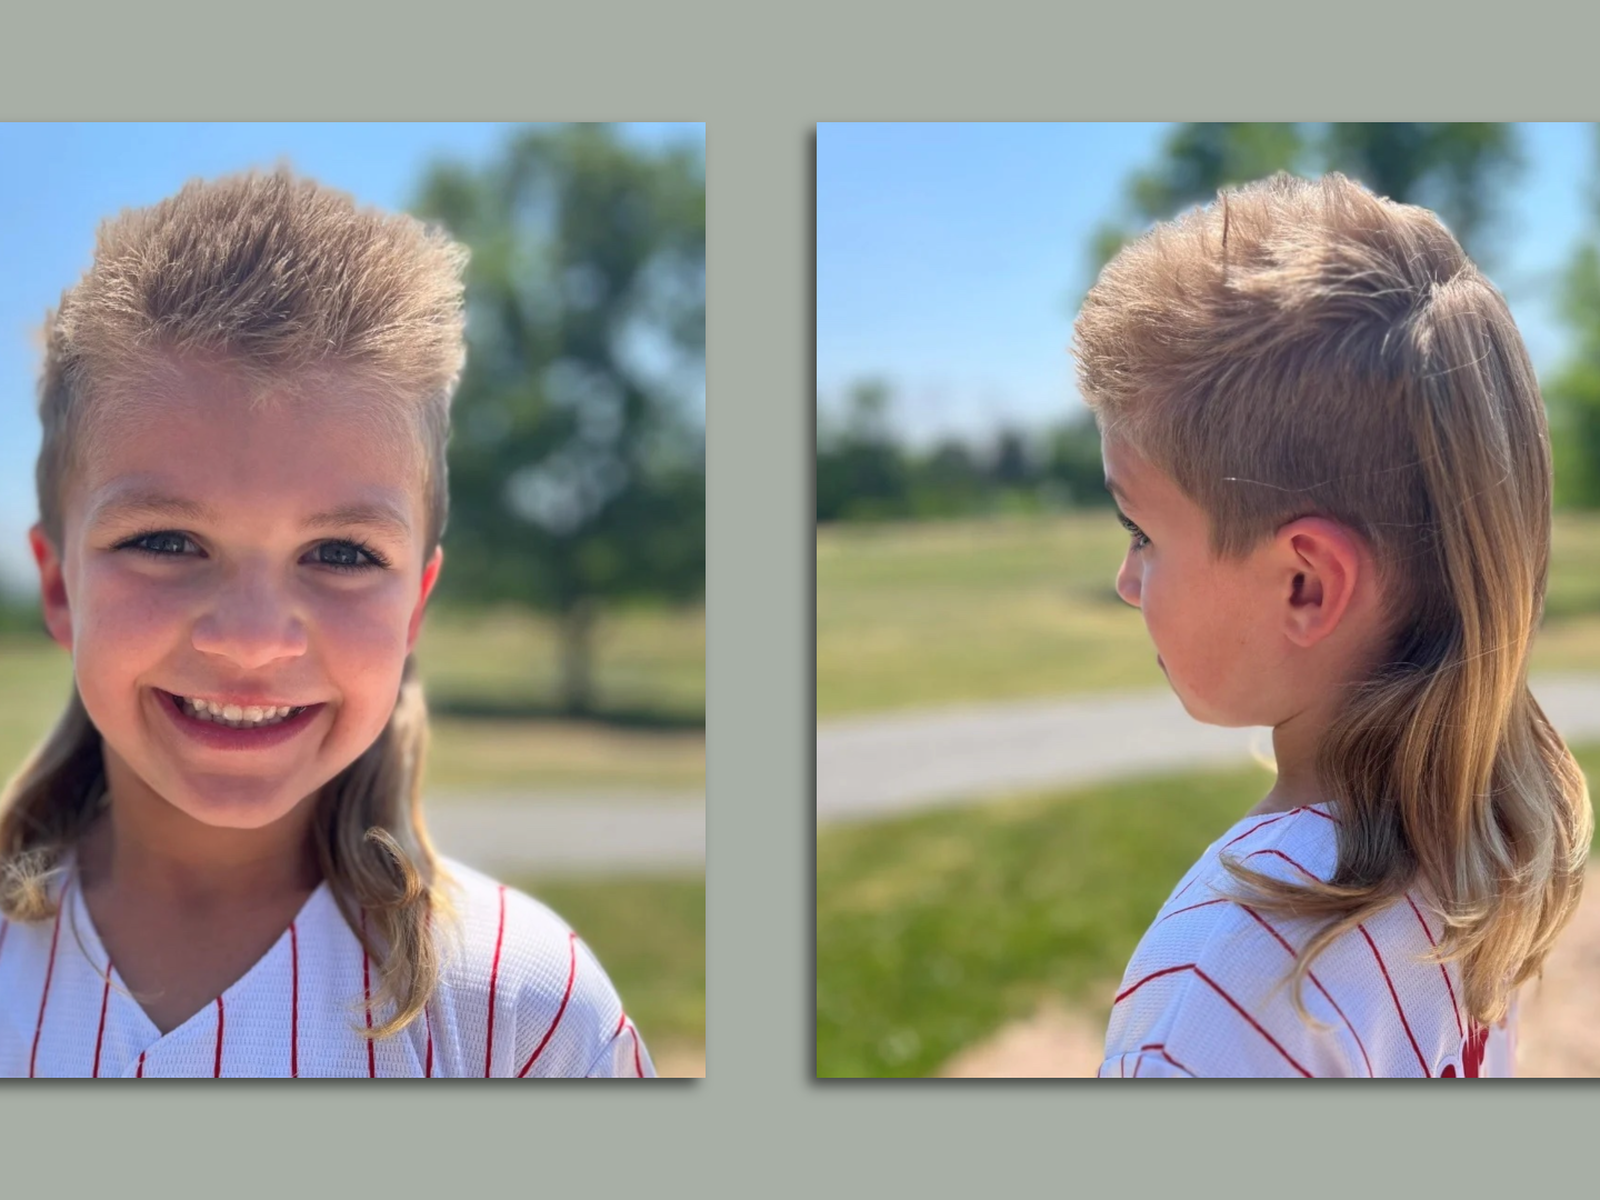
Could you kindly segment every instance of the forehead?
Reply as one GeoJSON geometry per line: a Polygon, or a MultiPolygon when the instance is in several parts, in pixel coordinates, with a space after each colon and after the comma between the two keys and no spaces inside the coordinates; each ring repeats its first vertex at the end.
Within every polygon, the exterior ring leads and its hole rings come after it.
{"type": "Polygon", "coordinates": [[[321,369],[262,385],[215,365],[161,363],[135,381],[105,386],[97,393],[81,451],[79,477],[67,504],[131,487],[209,502],[236,497],[283,507],[318,507],[348,501],[356,494],[385,494],[421,511],[423,476],[423,452],[398,403],[345,370],[321,369]]]}
{"type": "Polygon", "coordinates": [[[1107,484],[1123,511],[1145,517],[1158,517],[1170,527],[1185,532],[1193,530],[1203,534],[1209,530],[1210,522],[1203,510],[1189,497],[1167,473],[1148,461],[1126,441],[1113,437],[1102,438],[1102,458],[1107,484]]]}
{"type": "Polygon", "coordinates": [[[1150,464],[1126,442],[1116,437],[1102,437],[1102,459],[1107,486],[1119,500],[1128,503],[1137,503],[1142,500],[1155,501],[1161,497],[1163,482],[1172,487],[1162,473],[1150,464]]]}

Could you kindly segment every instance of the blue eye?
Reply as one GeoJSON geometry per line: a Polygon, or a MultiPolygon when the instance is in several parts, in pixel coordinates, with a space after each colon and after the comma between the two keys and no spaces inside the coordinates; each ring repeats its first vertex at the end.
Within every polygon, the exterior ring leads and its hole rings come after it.
{"type": "Polygon", "coordinates": [[[356,571],[385,568],[390,564],[377,551],[361,543],[345,540],[334,540],[320,543],[311,551],[310,559],[314,564],[340,570],[356,571]]]}
{"type": "Polygon", "coordinates": [[[118,544],[116,550],[130,549],[155,557],[168,558],[200,553],[198,546],[185,534],[172,531],[159,531],[138,535],[118,544]]]}

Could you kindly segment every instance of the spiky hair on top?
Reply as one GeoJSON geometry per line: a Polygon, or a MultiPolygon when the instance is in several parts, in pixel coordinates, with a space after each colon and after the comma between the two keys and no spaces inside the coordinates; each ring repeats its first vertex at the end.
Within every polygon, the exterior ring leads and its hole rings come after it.
{"type": "Polygon", "coordinates": [[[464,247],[414,218],[359,206],[350,196],[280,168],[189,183],[173,196],[150,207],[125,211],[100,225],[92,266],[48,318],[39,405],[44,438],[37,473],[41,519],[47,534],[60,538],[62,496],[105,393],[172,359],[221,364],[256,387],[295,379],[320,369],[341,368],[411,410],[425,453],[430,542],[442,533],[447,502],[444,469],[449,403],[464,362],[464,247]]]}

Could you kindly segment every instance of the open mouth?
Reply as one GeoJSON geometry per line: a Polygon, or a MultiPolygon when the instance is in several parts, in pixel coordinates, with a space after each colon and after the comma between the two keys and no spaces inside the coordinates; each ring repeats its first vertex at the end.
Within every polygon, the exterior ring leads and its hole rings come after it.
{"type": "Polygon", "coordinates": [[[256,704],[244,705],[212,701],[201,697],[185,696],[162,691],[162,698],[180,715],[192,721],[238,730],[267,730],[290,723],[320,705],[301,705],[256,704]]]}
{"type": "Polygon", "coordinates": [[[203,699],[175,696],[175,700],[186,714],[201,720],[227,725],[233,728],[258,728],[277,724],[305,710],[302,706],[254,706],[220,705],[203,699]]]}

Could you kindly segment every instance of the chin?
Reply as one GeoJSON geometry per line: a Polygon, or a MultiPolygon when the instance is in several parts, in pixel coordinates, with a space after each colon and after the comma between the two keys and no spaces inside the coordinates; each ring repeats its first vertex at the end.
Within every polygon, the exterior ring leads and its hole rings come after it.
{"type": "Polygon", "coordinates": [[[172,789],[161,793],[168,803],[194,820],[211,827],[245,830],[264,828],[286,817],[317,789],[286,789],[281,780],[272,780],[214,776],[184,781],[172,789]]]}
{"type": "Polygon", "coordinates": [[[1227,708],[1192,696],[1174,686],[1173,690],[1188,715],[1199,723],[1226,728],[1244,728],[1251,727],[1259,723],[1253,718],[1236,713],[1229,712],[1227,708]]]}

